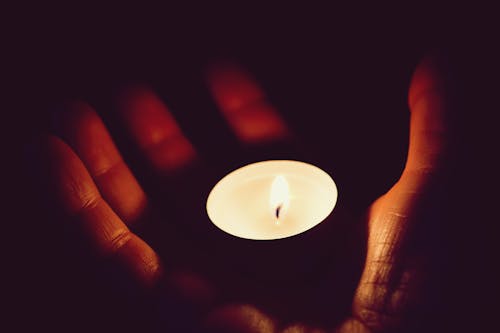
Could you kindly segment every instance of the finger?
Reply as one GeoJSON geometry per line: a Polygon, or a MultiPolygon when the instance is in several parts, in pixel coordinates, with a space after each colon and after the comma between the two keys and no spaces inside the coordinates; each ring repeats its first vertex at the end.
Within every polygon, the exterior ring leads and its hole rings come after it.
{"type": "Polygon", "coordinates": [[[88,103],[75,102],[67,106],[69,110],[62,119],[61,133],[85,165],[88,171],[97,185],[102,196],[120,218],[130,225],[137,221],[146,208],[146,195],[121,156],[101,119],[88,103]]]}
{"type": "Polygon", "coordinates": [[[127,89],[121,93],[118,99],[118,111],[123,116],[126,126],[137,144],[151,164],[155,170],[162,174],[171,174],[193,163],[197,157],[196,151],[184,134],[165,104],[150,90],[144,87],[137,87],[127,89]]]}
{"type": "Polygon", "coordinates": [[[420,63],[414,73],[409,90],[409,104],[411,112],[410,135],[408,157],[405,170],[411,172],[420,171],[429,172],[433,172],[442,168],[447,160],[449,151],[451,126],[450,111],[449,80],[446,73],[444,60],[440,58],[427,58],[420,63]]]}
{"type": "Polygon", "coordinates": [[[208,85],[221,112],[227,121],[237,138],[244,143],[249,144],[256,144],[282,140],[290,137],[290,132],[285,123],[273,106],[267,101],[264,93],[251,76],[239,67],[232,65],[225,64],[211,67],[207,72],[207,77],[208,85]]]}
{"type": "Polygon", "coordinates": [[[141,239],[130,231],[127,227],[104,200],[98,190],[89,173],[82,162],[69,146],[57,137],[50,136],[47,143],[48,153],[51,164],[51,178],[53,182],[56,199],[66,213],[73,216],[89,241],[98,252],[105,256],[113,256],[118,261],[140,282],[146,286],[153,286],[161,276],[161,267],[159,259],[155,252],[141,239]]]}
{"type": "Polygon", "coordinates": [[[411,115],[409,152],[407,162],[402,177],[387,193],[373,204],[369,213],[368,240],[365,266],[355,295],[353,307],[355,318],[373,331],[389,327],[396,327],[412,316],[416,317],[423,298],[428,297],[429,286],[425,285],[432,261],[436,261],[439,256],[435,244],[439,236],[440,214],[443,202],[442,184],[437,184],[435,176],[441,174],[449,157],[451,140],[450,115],[450,96],[443,66],[436,58],[427,58],[419,64],[414,74],[409,91],[409,100],[411,115]]]}

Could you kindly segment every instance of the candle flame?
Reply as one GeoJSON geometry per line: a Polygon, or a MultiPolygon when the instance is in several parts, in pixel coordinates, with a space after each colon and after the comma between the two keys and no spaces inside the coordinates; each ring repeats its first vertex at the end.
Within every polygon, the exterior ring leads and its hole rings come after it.
{"type": "Polygon", "coordinates": [[[289,186],[284,176],[279,175],[275,178],[271,186],[270,197],[270,207],[272,211],[275,216],[277,221],[282,218],[286,211],[289,205],[290,199],[289,186]]]}

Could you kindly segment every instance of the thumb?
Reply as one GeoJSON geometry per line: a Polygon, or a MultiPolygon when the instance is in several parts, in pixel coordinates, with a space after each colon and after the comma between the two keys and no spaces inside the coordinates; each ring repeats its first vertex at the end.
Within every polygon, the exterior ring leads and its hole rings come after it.
{"type": "Polygon", "coordinates": [[[431,300],[426,298],[431,287],[426,282],[435,280],[430,267],[438,258],[434,251],[439,229],[443,222],[443,211],[447,205],[441,205],[443,184],[440,180],[449,165],[453,138],[451,134],[453,130],[450,79],[446,59],[441,56],[425,58],[418,66],[414,73],[409,90],[409,103],[411,115],[409,148],[406,166],[400,179],[395,186],[372,206],[369,216],[367,255],[364,270],[354,298],[353,309],[354,317],[367,328],[374,331],[400,328],[414,325],[425,327],[420,318],[425,311],[427,320],[432,320],[428,316],[431,311],[431,300]]]}

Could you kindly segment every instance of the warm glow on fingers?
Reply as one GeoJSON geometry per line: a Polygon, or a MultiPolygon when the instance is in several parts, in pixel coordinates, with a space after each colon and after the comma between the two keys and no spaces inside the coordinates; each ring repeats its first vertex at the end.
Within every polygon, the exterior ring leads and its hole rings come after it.
{"type": "Polygon", "coordinates": [[[228,122],[237,137],[243,142],[251,144],[281,140],[290,136],[287,126],[274,107],[267,102],[264,93],[252,77],[239,67],[235,66],[225,65],[211,68],[208,72],[208,85],[221,112],[228,122]]]}
{"type": "Polygon", "coordinates": [[[196,157],[196,151],[184,134],[165,104],[151,91],[145,88],[134,88],[123,92],[119,101],[119,109],[131,134],[154,168],[161,172],[169,173],[177,170],[193,162],[196,157]]]}
{"type": "Polygon", "coordinates": [[[154,285],[158,280],[161,274],[161,264],[157,255],[153,249],[135,234],[131,232],[120,218],[102,197],[90,175],[83,163],[69,146],[57,137],[50,136],[47,141],[47,153],[50,160],[50,174],[53,185],[49,194],[54,195],[57,202],[64,211],[73,218],[71,222],[76,222],[85,240],[91,244],[98,254],[109,257],[122,263],[125,267],[139,283],[149,287],[154,285]]]}
{"type": "Polygon", "coordinates": [[[134,223],[144,211],[146,204],[146,195],[130,170],[123,160],[104,123],[91,106],[83,102],[74,102],[67,105],[67,111],[62,117],[62,126],[61,130],[63,135],[82,161],[98,187],[101,194],[116,213],[129,224],[134,223]]]}
{"type": "Polygon", "coordinates": [[[447,155],[450,142],[449,138],[451,133],[450,129],[453,125],[451,119],[452,112],[451,107],[448,66],[444,59],[430,57],[423,60],[418,66],[413,75],[409,91],[409,105],[411,112],[410,137],[408,157],[406,167],[407,170],[435,170],[442,167],[448,159],[447,155]]]}

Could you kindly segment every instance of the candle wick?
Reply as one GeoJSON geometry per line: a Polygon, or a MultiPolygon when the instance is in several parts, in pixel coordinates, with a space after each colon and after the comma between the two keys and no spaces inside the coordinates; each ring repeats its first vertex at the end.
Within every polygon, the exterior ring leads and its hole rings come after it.
{"type": "Polygon", "coordinates": [[[280,212],[282,207],[282,205],[279,205],[276,209],[276,218],[279,219],[280,212]]]}

